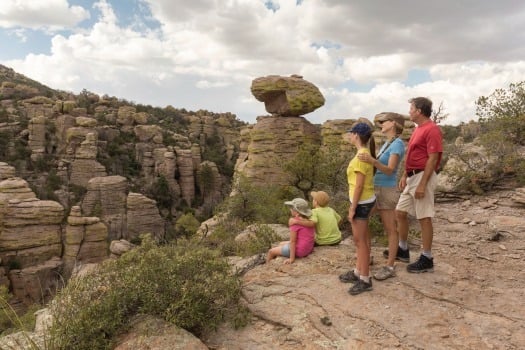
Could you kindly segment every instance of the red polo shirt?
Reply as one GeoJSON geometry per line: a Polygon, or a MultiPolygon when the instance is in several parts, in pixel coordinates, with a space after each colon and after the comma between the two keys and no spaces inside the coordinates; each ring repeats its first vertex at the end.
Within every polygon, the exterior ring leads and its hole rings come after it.
{"type": "Polygon", "coordinates": [[[439,153],[439,155],[435,171],[439,168],[443,150],[442,141],[442,133],[440,127],[431,120],[416,127],[410,139],[408,144],[405,168],[407,170],[424,169],[430,153],[439,153]]]}

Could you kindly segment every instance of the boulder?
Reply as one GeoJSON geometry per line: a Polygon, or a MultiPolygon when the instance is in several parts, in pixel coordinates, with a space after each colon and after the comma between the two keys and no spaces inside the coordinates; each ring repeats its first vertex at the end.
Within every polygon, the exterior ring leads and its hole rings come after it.
{"type": "Polygon", "coordinates": [[[300,116],[311,112],[324,105],[325,99],[317,87],[300,76],[294,75],[286,77],[275,75],[257,78],[252,81],[251,91],[255,98],[260,101],[265,103],[265,110],[273,115],[286,116],[300,116]]]}

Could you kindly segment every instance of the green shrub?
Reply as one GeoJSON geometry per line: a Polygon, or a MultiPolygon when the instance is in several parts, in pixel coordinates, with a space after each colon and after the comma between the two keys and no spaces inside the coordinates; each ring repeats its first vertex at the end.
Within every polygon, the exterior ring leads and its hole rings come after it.
{"type": "Polygon", "coordinates": [[[288,189],[276,186],[260,186],[253,184],[246,176],[239,175],[234,183],[233,195],[227,198],[221,205],[217,207],[217,211],[226,213],[230,219],[236,218],[246,223],[287,223],[288,212],[286,208],[283,204],[285,200],[289,200],[293,197],[288,189]]]}
{"type": "Polygon", "coordinates": [[[237,246],[237,254],[241,256],[250,256],[261,253],[265,253],[269,249],[272,247],[272,243],[283,240],[275,232],[272,228],[266,225],[262,225],[256,224],[253,230],[253,234],[250,238],[245,241],[239,242],[237,246]]]}
{"type": "Polygon", "coordinates": [[[176,232],[179,236],[190,237],[195,234],[200,225],[200,223],[190,211],[189,213],[183,214],[176,222],[175,226],[176,232]]]}
{"type": "Polygon", "coordinates": [[[246,311],[239,303],[241,288],[241,281],[231,274],[230,266],[218,253],[189,241],[179,241],[180,244],[157,247],[150,236],[144,237],[141,246],[123,255],[117,260],[107,260],[93,274],[70,281],[69,285],[58,294],[51,308],[55,321],[50,331],[52,349],[112,349],[112,338],[119,332],[125,330],[132,315],[147,314],[160,317],[181,327],[198,336],[207,331],[216,329],[218,325],[226,320],[230,320],[237,325],[242,325],[242,320],[246,318],[246,311]]]}
{"type": "Polygon", "coordinates": [[[22,314],[17,313],[14,308],[10,305],[9,301],[12,297],[4,285],[0,285],[0,334],[3,336],[7,334],[19,331],[31,331],[34,327],[36,318],[35,313],[42,305],[34,304],[26,308],[22,314]]]}

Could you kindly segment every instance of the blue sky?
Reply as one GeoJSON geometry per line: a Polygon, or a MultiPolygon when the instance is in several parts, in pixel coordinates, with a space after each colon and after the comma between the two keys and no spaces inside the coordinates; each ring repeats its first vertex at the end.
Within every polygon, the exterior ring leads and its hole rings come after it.
{"type": "Polygon", "coordinates": [[[190,110],[206,109],[215,112],[231,112],[246,122],[255,122],[257,116],[267,115],[263,105],[250,94],[251,80],[262,76],[299,74],[320,88],[326,100],[325,105],[304,117],[314,123],[321,123],[328,119],[372,117],[383,110],[407,114],[409,97],[429,96],[437,106],[441,103],[449,116],[445,123],[455,124],[475,119],[475,100],[525,78],[525,4],[514,0],[486,1],[440,1],[392,0],[387,3],[344,0],[234,0],[228,1],[184,0],[2,0],[0,11],[0,63],[51,87],[77,93],[85,89],[96,93],[112,95],[131,101],[163,107],[169,105],[190,110]]]}

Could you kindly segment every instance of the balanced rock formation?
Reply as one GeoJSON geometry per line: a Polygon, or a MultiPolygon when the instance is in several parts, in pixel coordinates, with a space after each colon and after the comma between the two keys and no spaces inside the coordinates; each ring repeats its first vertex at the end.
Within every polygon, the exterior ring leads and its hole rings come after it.
{"type": "Polygon", "coordinates": [[[292,117],[284,118],[277,116],[269,116],[258,118],[256,125],[246,133],[240,134],[246,138],[246,142],[241,142],[241,151],[236,166],[236,170],[241,172],[256,184],[263,185],[282,185],[287,184],[289,175],[284,172],[282,165],[294,157],[301,146],[307,142],[320,144],[320,132],[319,128],[311,124],[304,117],[292,117]]]}
{"type": "Polygon", "coordinates": [[[302,76],[294,75],[286,77],[275,75],[257,78],[252,81],[251,91],[257,100],[265,103],[265,108],[268,113],[281,116],[300,116],[311,112],[324,105],[325,101],[324,97],[316,86],[302,78],[302,76]]]}

